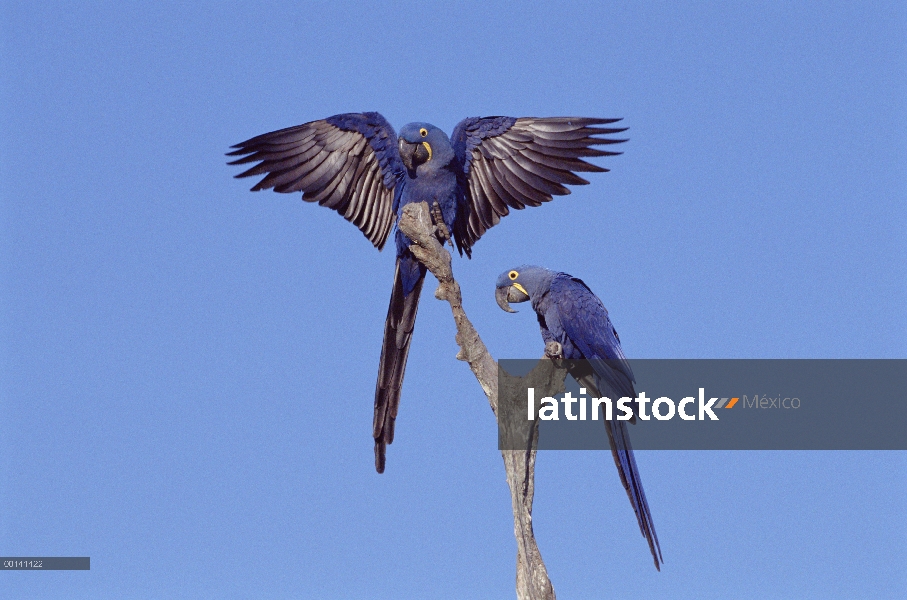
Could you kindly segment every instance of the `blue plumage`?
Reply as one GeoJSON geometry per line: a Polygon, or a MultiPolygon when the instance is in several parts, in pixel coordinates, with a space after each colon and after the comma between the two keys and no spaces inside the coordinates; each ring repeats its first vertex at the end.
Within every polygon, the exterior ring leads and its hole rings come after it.
{"type": "MultiPolygon", "coordinates": [[[[252,191],[272,188],[278,192],[303,192],[303,200],[327,206],[357,226],[377,248],[382,249],[404,206],[412,202],[426,202],[432,206],[441,239],[452,239],[461,253],[471,257],[472,244],[511,210],[534,206],[570,192],[563,184],[587,184],[575,172],[601,172],[607,169],[585,162],[582,158],[619,154],[594,147],[625,141],[601,136],[618,133],[625,129],[601,127],[619,119],[476,117],[459,122],[451,138],[432,124],[415,122],[402,127],[398,136],[379,112],[343,114],[261,135],[236,145],[229,155],[240,157],[229,164],[258,163],[236,177],[265,175],[252,191]]],[[[375,398],[374,427],[376,470],[384,471],[386,445],[392,442],[402,383],[420,295],[426,271],[409,250],[410,241],[398,230],[395,235],[396,271],[386,323],[375,398]]]]}
{"type": "MultiPolygon", "coordinates": [[[[496,284],[496,295],[499,305],[510,312],[509,303],[529,301],[538,318],[542,336],[545,342],[556,341],[562,345],[564,358],[570,360],[588,360],[594,372],[589,373],[578,366],[570,367],[570,373],[585,387],[612,398],[635,397],[635,378],[621,347],[618,335],[601,300],[579,279],[566,274],[531,265],[524,265],[500,274],[496,284]]],[[[605,423],[616,466],[637,518],[643,536],[647,539],[656,567],[660,570],[661,553],[650,512],[634,457],[626,422],[615,419],[605,423]]]]}

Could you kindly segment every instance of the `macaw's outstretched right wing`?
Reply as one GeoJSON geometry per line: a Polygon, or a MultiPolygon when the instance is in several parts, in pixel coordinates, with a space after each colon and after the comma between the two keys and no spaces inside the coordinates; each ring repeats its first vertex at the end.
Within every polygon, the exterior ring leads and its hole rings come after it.
{"type": "Polygon", "coordinates": [[[603,172],[608,170],[585,161],[582,157],[611,156],[619,153],[593,147],[626,141],[602,136],[624,132],[625,128],[598,127],[621,120],[576,117],[522,118],[497,116],[466,118],[457,125],[451,137],[451,142],[463,169],[462,173],[468,219],[458,216],[454,236],[461,253],[471,254],[471,246],[512,209],[521,209],[552,200],[553,195],[566,195],[571,191],[563,185],[581,185],[589,183],[575,172],[603,172]]]}
{"type": "Polygon", "coordinates": [[[303,200],[318,203],[336,211],[359,228],[375,247],[382,249],[394,223],[393,203],[394,189],[404,170],[398,151],[396,134],[384,117],[376,112],[342,114],[257,136],[234,146],[228,156],[241,156],[228,164],[260,163],[235,177],[245,177],[267,174],[251,191],[271,188],[280,193],[303,191],[303,200]]]}

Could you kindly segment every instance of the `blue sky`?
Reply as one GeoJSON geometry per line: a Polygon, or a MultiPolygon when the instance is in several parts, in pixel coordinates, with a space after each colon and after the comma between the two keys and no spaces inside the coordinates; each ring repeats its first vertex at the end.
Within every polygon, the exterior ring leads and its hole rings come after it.
{"type": "MultiPolygon", "coordinates": [[[[449,307],[425,294],[413,341],[397,428],[384,476],[374,473],[370,431],[375,377],[393,269],[392,253],[377,253],[355,228],[328,210],[271,192],[252,194],[223,157],[229,146],[260,133],[348,111],[378,110],[396,127],[419,119],[450,131],[461,118],[479,115],[624,117],[630,140],[590,184],[544,207],[510,215],[477,243],[473,260],[454,259],[467,311],[495,358],[538,357],[543,348],[533,314],[506,315],[493,304],[494,280],[501,271],[532,262],[582,277],[604,301],[630,358],[906,358],[907,352],[907,7],[902,3],[611,4],[372,3],[3,3],[0,7],[0,448],[0,555],[91,556],[91,572],[4,573],[0,585],[9,598],[513,597],[515,547],[508,494],[492,415],[467,366],[457,360],[449,307]]],[[[640,452],[637,458],[666,562],[656,573],[607,452],[544,452],[538,459],[534,526],[556,590],[561,598],[903,598],[907,593],[907,457],[904,452],[640,452]]]]}

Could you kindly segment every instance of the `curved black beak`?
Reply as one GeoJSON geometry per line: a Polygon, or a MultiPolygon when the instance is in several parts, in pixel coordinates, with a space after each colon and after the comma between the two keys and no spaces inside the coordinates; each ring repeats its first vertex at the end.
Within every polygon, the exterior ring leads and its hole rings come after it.
{"type": "Polygon", "coordinates": [[[398,151],[401,159],[408,171],[413,171],[417,166],[426,162],[430,158],[430,154],[424,143],[410,143],[402,138],[398,138],[398,151]]]}
{"type": "Polygon", "coordinates": [[[402,161],[408,170],[413,171],[413,154],[415,150],[415,145],[407,142],[401,137],[398,141],[398,151],[402,161]]]}
{"type": "Polygon", "coordinates": [[[516,303],[528,301],[530,299],[528,295],[511,284],[510,286],[502,287],[497,288],[495,294],[497,305],[503,310],[510,313],[514,313],[518,312],[510,307],[509,302],[514,302],[516,303]]]}

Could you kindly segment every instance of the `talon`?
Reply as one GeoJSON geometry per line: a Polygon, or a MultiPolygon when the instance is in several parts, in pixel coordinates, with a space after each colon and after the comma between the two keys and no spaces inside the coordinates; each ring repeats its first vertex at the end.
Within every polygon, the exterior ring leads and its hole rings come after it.
{"type": "Polygon", "coordinates": [[[445,222],[444,221],[438,201],[433,201],[431,208],[431,215],[436,227],[437,233],[441,239],[443,244],[446,241],[453,249],[453,244],[450,232],[445,222]]]}

